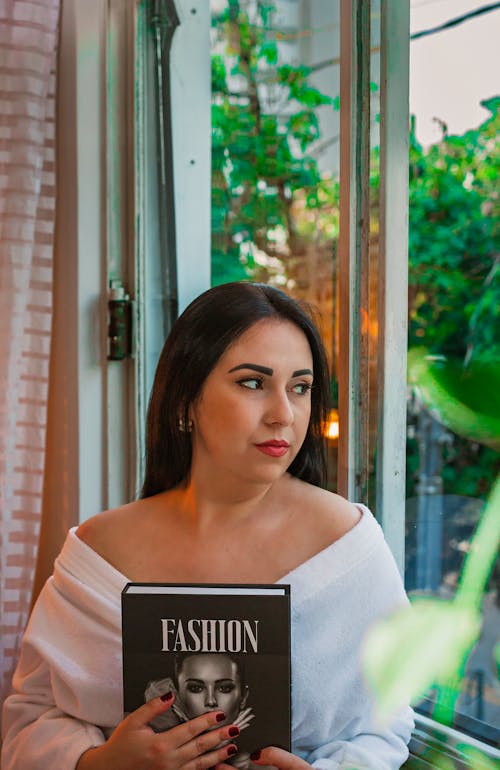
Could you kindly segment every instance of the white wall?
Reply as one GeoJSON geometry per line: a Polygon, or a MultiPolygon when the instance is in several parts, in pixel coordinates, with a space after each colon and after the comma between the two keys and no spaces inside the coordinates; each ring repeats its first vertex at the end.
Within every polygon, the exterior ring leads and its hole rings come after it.
{"type": "MultiPolygon", "coordinates": [[[[111,368],[123,366],[106,360],[108,266],[116,267],[116,255],[107,255],[108,221],[113,209],[107,204],[106,63],[108,20],[107,0],[64,0],[61,22],[60,68],[58,110],[58,187],[55,327],[53,341],[53,374],[54,388],[51,413],[52,435],[46,495],[50,509],[63,527],[127,500],[130,488],[112,463],[124,464],[124,458],[116,456],[115,446],[125,446],[130,437],[130,426],[119,412],[108,409],[109,390],[123,387],[111,368]]],[[[209,7],[205,0],[193,0],[189,3],[178,2],[181,23],[174,38],[171,58],[178,259],[180,309],[210,284],[210,94],[209,7]]],[[[129,14],[134,12],[135,4],[122,0],[129,14]]],[[[130,35],[117,45],[133,47],[130,35]]],[[[128,96],[133,95],[133,83],[128,96]]]]}

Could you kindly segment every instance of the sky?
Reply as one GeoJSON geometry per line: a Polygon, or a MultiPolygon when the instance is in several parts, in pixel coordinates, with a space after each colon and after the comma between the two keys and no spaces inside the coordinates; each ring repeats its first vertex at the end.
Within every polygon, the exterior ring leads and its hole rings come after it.
{"type": "MultiPolygon", "coordinates": [[[[416,116],[416,131],[418,140],[426,146],[440,139],[441,131],[434,117],[446,122],[450,134],[462,133],[468,129],[476,127],[488,117],[489,113],[479,105],[481,100],[500,94],[500,8],[455,27],[411,42],[410,51],[410,112],[416,116]]],[[[491,0],[411,0],[411,33],[432,27],[476,9],[491,4],[491,0]]]]}

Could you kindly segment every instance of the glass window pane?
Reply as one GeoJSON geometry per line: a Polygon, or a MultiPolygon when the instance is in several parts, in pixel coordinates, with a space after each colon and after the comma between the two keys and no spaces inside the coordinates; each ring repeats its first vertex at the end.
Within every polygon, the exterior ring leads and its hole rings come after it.
{"type": "MultiPolygon", "coordinates": [[[[495,70],[492,31],[498,23],[498,12],[470,18],[474,3],[459,3],[463,20],[446,31],[435,29],[458,15],[456,2],[431,3],[412,3],[412,33],[426,29],[432,32],[411,42],[411,109],[414,115],[410,135],[409,330],[409,406],[408,410],[406,584],[412,596],[434,596],[452,600],[456,596],[463,563],[474,547],[474,532],[483,510],[485,501],[500,470],[500,233],[499,218],[500,120],[498,90],[498,71],[494,88],[491,75],[495,70]]],[[[497,746],[500,740],[500,569],[498,558],[492,569],[482,604],[482,629],[480,639],[466,661],[463,678],[450,684],[450,690],[432,688],[419,706],[424,712],[497,746]]]]}
{"type": "MultiPolygon", "coordinates": [[[[251,0],[211,0],[212,22],[212,284],[249,278],[278,286],[295,297],[311,302],[321,312],[321,331],[333,367],[332,408],[336,407],[334,316],[335,312],[335,258],[339,224],[339,3],[326,0],[276,0],[268,3],[251,0]]],[[[329,445],[329,487],[336,489],[336,411],[332,411],[329,445]]]]}

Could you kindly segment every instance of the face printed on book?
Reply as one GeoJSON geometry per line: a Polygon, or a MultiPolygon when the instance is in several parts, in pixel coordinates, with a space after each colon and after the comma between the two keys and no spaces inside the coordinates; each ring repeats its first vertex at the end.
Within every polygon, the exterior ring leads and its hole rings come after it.
{"type": "Polygon", "coordinates": [[[226,715],[226,720],[216,726],[218,727],[232,723],[245,704],[247,696],[247,688],[243,687],[237,665],[230,657],[224,654],[196,654],[185,658],[182,663],[177,675],[179,696],[187,716],[191,719],[210,711],[217,710],[223,711],[226,715]]]}

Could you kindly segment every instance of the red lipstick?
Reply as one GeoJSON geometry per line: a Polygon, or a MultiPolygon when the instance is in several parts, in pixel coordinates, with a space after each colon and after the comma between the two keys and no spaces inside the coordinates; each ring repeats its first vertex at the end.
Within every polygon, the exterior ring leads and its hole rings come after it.
{"type": "Polygon", "coordinates": [[[281,440],[270,440],[270,441],[259,443],[261,444],[256,444],[257,449],[268,455],[272,457],[280,457],[286,454],[289,448],[288,442],[281,440]]]}

